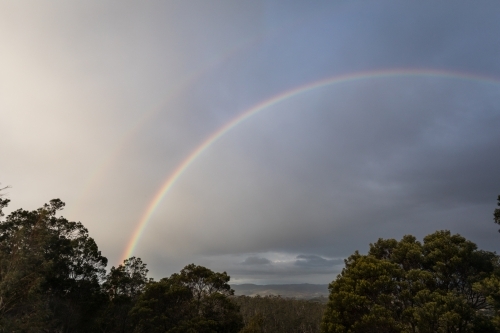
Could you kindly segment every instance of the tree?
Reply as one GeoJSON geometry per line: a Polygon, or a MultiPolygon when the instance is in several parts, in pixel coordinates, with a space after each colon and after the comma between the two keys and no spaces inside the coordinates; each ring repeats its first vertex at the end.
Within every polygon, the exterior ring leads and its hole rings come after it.
{"type": "MultiPolygon", "coordinates": [[[[0,218],[4,216],[3,209],[4,208],[8,206],[8,203],[11,201],[8,199],[2,199],[3,195],[4,194],[0,194],[0,218]]],[[[10,187],[7,187],[9,186],[1,188],[0,187],[0,191],[2,191],[10,187]]]]}
{"type": "Polygon", "coordinates": [[[88,234],[88,230],[79,222],[71,222],[63,217],[56,217],[57,212],[63,209],[64,203],[57,198],[37,210],[31,211],[20,209],[11,213],[0,225],[0,255],[2,262],[0,277],[0,285],[7,286],[2,291],[2,299],[9,299],[11,306],[3,308],[5,318],[18,318],[20,309],[26,309],[20,314],[30,317],[29,309],[37,308],[34,314],[43,312],[44,326],[63,331],[88,332],[93,324],[92,318],[105,300],[105,296],[101,291],[100,283],[104,277],[107,260],[101,253],[93,239],[88,234]],[[40,300],[39,304],[33,300],[40,300]]]}
{"type": "Polygon", "coordinates": [[[125,261],[116,268],[113,266],[110,271],[106,276],[102,287],[108,298],[107,306],[101,311],[99,325],[101,332],[132,332],[133,327],[129,319],[129,313],[148,282],[152,282],[152,279],[147,278],[148,270],[140,258],[132,257],[125,261]]]}
{"type": "Polygon", "coordinates": [[[439,231],[425,237],[422,245],[414,236],[404,236],[401,241],[379,239],[375,244],[371,244],[368,255],[362,255],[356,252],[345,260],[345,267],[340,275],[329,285],[330,293],[329,300],[322,324],[322,332],[496,332],[490,313],[492,309],[484,283],[497,278],[499,257],[494,253],[478,250],[476,245],[459,235],[451,235],[449,231],[439,231]]]}
{"type": "MultiPolygon", "coordinates": [[[[43,297],[42,290],[45,272],[51,269],[51,264],[44,259],[43,255],[47,234],[45,229],[39,228],[29,231],[22,227],[21,229],[11,233],[9,239],[10,247],[5,246],[5,242],[0,242],[0,332],[10,332],[19,331],[23,332],[38,331],[47,325],[47,318],[49,314],[47,300],[43,297]]],[[[7,207],[8,201],[0,199],[4,204],[1,208],[7,207]]]]}
{"type": "Polygon", "coordinates": [[[148,280],[147,276],[148,270],[140,258],[132,257],[125,260],[122,266],[121,264],[116,268],[113,266],[104,281],[103,286],[110,298],[110,299],[114,299],[118,297],[124,297],[132,299],[137,298],[142,292],[148,280]]]}
{"type": "MultiPolygon", "coordinates": [[[[490,304],[492,304],[497,313],[497,315],[493,320],[493,321],[497,327],[500,327],[500,317],[498,313],[500,313],[500,276],[493,276],[487,278],[480,283],[475,286],[477,290],[487,295],[487,299],[490,304]]],[[[500,208],[498,208],[496,208],[493,213],[494,217],[494,221],[496,224],[500,224],[500,208]]],[[[498,207],[500,207],[500,194],[497,198],[497,203],[498,207]]]]}
{"type": "Polygon", "coordinates": [[[287,298],[271,295],[262,297],[260,296],[251,297],[247,296],[239,296],[232,298],[233,302],[240,306],[240,312],[246,325],[240,333],[260,333],[264,332],[283,333],[316,333],[320,332],[321,320],[327,304],[318,301],[299,299],[287,298]]]}
{"type": "Polygon", "coordinates": [[[144,293],[140,297],[131,312],[132,317],[136,320],[136,332],[196,332],[200,333],[207,332],[237,332],[242,328],[243,324],[239,309],[228,297],[234,294],[228,283],[230,279],[226,272],[216,273],[207,268],[192,264],[187,266],[178,274],[174,274],[168,278],[164,278],[157,282],[151,282],[146,285],[144,293]]]}
{"type": "Polygon", "coordinates": [[[228,283],[230,279],[226,272],[220,273],[214,272],[207,268],[190,264],[182,269],[180,274],[172,274],[171,279],[177,280],[180,284],[188,288],[191,292],[193,296],[192,305],[193,309],[189,327],[194,329],[198,332],[237,332],[242,328],[243,324],[242,318],[239,312],[239,308],[227,297],[235,294],[228,283]]]}
{"type": "Polygon", "coordinates": [[[180,284],[175,279],[164,278],[157,282],[151,282],[147,284],[143,293],[139,298],[137,302],[130,312],[135,328],[135,332],[149,332],[153,333],[168,332],[182,332],[182,328],[186,327],[192,314],[192,309],[191,305],[192,297],[192,293],[190,289],[180,284]]]}
{"type": "MultiPolygon", "coordinates": [[[[259,312],[248,320],[248,322],[244,327],[239,333],[264,333],[264,319],[263,314],[259,312]]],[[[276,332],[278,331],[273,331],[276,332]]]]}

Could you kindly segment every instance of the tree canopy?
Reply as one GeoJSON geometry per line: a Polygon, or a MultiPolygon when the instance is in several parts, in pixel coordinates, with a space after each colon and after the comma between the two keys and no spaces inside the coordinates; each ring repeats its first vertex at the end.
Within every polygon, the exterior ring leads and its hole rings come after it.
{"type": "MultiPolygon", "coordinates": [[[[148,270],[140,258],[131,257],[122,264],[106,273],[107,260],[101,253],[85,227],[79,222],[72,222],[56,214],[64,208],[64,203],[58,198],[36,210],[30,211],[19,209],[8,215],[4,221],[0,221],[0,332],[138,332],[219,332],[236,333],[242,328],[243,322],[237,305],[228,298],[234,293],[228,284],[230,277],[225,273],[214,272],[207,268],[192,264],[185,267],[181,272],[155,282],[147,276],[148,270]]],[[[0,197],[0,213],[8,204],[10,200],[0,197]]]]}
{"type": "Polygon", "coordinates": [[[265,333],[269,332],[278,333],[320,333],[321,320],[326,306],[324,302],[302,299],[294,299],[286,298],[279,296],[269,295],[264,297],[258,296],[238,296],[234,298],[234,302],[240,306],[240,311],[246,324],[244,329],[239,333],[265,333]]]}
{"type": "Polygon", "coordinates": [[[495,253],[479,250],[475,244],[459,235],[453,235],[448,231],[439,231],[425,237],[422,244],[412,236],[406,236],[400,241],[392,239],[380,239],[371,245],[367,256],[356,252],[345,260],[345,267],[340,275],[329,285],[330,293],[329,301],[322,323],[323,332],[493,332],[497,332],[491,319],[493,312],[493,305],[488,301],[489,293],[486,289],[499,275],[499,258],[495,253]]]}
{"type": "MultiPolygon", "coordinates": [[[[253,298],[235,296],[229,284],[230,278],[226,272],[215,272],[205,267],[192,264],[185,266],[180,272],[156,281],[148,277],[146,265],[140,258],[132,257],[106,272],[107,261],[82,223],[69,221],[58,214],[66,205],[60,200],[55,199],[33,211],[18,209],[0,221],[0,333],[77,332],[123,333],[164,332],[170,333],[317,332],[319,328],[325,333],[386,332],[391,333],[500,332],[500,257],[495,253],[481,250],[472,242],[457,234],[453,235],[450,231],[438,231],[425,237],[422,242],[409,234],[400,240],[381,238],[370,246],[368,253],[364,255],[357,251],[345,260],[345,268],[329,286],[330,293],[320,326],[318,322],[326,305],[277,297],[253,298]]],[[[0,194],[0,218],[10,202],[0,194]]],[[[494,222],[500,224],[500,207],[494,210],[494,222]]]]}
{"type": "Polygon", "coordinates": [[[243,326],[243,320],[239,312],[239,307],[227,297],[234,294],[228,283],[230,277],[225,273],[216,273],[207,268],[190,264],[183,269],[179,274],[174,274],[168,278],[164,278],[157,282],[152,282],[147,285],[144,292],[131,312],[137,323],[138,332],[191,332],[195,333],[212,332],[238,332],[243,326]]]}
{"type": "Polygon", "coordinates": [[[102,299],[100,282],[104,277],[107,260],[101,253],[93,239],[88,235],[88,231],[80,222],[71,222],[63,217],[56,217],[56,213],[64,208],[64,203],[57,198],[37,210],[31,211],[20,209],[13,212],[0,224],[0,295],[2,302],[0,309],[5,326],[14,325],[15,322],[25,323],[29,326],[45,325],[51,327],[64,327],[68,329],[86,329],[90,323],[81,319],[93,313],[102,299]]]}

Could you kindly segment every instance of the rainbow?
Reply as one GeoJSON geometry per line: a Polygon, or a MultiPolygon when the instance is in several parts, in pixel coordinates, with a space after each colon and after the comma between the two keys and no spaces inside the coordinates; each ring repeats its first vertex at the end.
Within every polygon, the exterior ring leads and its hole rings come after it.
{"type": "Polygon", "coordinates": [[[395,77],[403,76],[418,77],[438,77],[463,80],[483,81],[487,83],[498,84],[500,83],[499,79],[474,74],[444,70],[426,69],[388,69],[372,71],[353,73],[331,77],[303,85],[281,93],[255,105],[244,111],[214,132],[208,137],[180,163],[170,175],[166,179],[163,184],[158,190],[144,212],[131,237],[120,259],[120,263],[132,255],[143,232],[149,221],[163,198],[172,188],[177,181],[191,164],[208,148],[228,132],[249,118],[266,109],[295,96],[326,86],[368,79],[395,77]]]}

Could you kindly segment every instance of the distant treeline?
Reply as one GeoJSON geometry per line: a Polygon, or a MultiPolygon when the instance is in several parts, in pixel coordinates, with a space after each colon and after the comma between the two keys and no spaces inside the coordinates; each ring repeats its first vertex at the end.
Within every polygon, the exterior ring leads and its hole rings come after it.
{"type": "Polygon", "coordinates": [[[254,297],[244,296],[237,296],[231,299],[240,307],[240,312],[242,315],[246,327],[240,333],[251,333],[258,332],[269,333],[273,332],[278,333],[319,333],[323,315],[326,308],[326,304],[315,301],[284,298],[277,296],[254,297]]]}
{"type": "Polygon", "coordinates": [[[278,285],[274,284],[266,285],[244,284],[233,284],[231,285],[234,290],[236,295],[253,296],[279,295],[284,298],[307,299],[318,298],[316,299],[326,301],[328,294],[328,284],[310,284],[305,283],[301,284],[280,284],[278,285]]]}
{"type": "MultiPolygon", "coordinates": [[[[0,222],[0,333],[94,333],[217,333],[297,332],[352,333],[376,332],[397,333],[500,332],[500,257],[496,253],[478,249],[476,244],[448,231],[438,231],[425,237],[422,243],[409,234],[399,241],[392,239],[380,239],[370,246],[368,254],[355,253],[345,260],[345,267],[330,285],[328,302],[287,299],[277,296],[255,297],[235,296],[229,284],[230,277],[225,273],[214,272],[207,268],[190,264],[177,273],[156,281],[147,277],[148,270],[140,258],[130,258],[106,272],[107,259],[103,256],[83,225],[55,215],[65,206],[62,201],[56,199],[34,211],[16,210],[0,222]]],[[[0,196],[0,217],[9,200],[0,196]]],[[[500,208],[494,211],[494,222],[500,224],[500,208]]]]}

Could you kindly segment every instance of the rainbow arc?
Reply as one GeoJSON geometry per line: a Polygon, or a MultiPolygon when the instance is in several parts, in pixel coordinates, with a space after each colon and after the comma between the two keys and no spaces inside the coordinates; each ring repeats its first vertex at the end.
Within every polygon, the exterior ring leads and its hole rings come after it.
{"type": "Polygon", "coordinates": [[[313,90],[324,87],[356,81],[385,78],[398,77],[435,77],[462,80],[479,81],[494,84],[499,84],[500,80],[493,78],[474,74],[444,70],[428,69],[388,69],[354,73],[331,77],[299,86],[290,90],[283,92],[255,105],[248,109],[242,112],[210,135],[179,164],[172,173],[170,173],[147,206],[140,220],[134,229],[131,237],[126,246],[120,259],[120,263],[132,255],[145,229],[159,204],[165,196],[173,187],[178,180],[194,161],[207,149],[227,133],[251,117],[280,103],[286,100],[313,90]]]}

